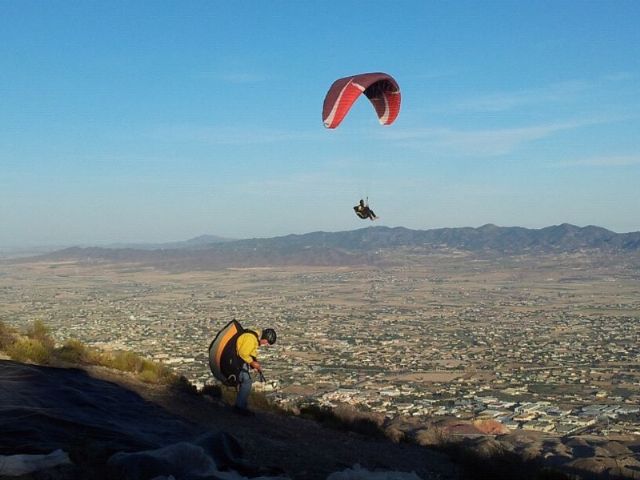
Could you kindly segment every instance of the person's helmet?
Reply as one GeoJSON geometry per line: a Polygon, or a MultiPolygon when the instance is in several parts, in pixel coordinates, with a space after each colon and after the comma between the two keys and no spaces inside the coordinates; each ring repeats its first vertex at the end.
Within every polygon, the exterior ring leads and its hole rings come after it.
{"type": "Polygon", "coordinates": [[[275,330],[271,328],[267,328],[262,331],[261,339],[266,339],[270,345],[273,345],[276,341],[277,336],[275,330]]]}

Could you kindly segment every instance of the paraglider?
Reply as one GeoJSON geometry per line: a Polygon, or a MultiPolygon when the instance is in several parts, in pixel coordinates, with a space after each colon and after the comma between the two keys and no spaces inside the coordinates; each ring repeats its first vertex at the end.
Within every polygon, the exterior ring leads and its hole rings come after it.
{"type": "Polygon", "coordinates": [[[370,208],[367,203],[365,203],[363,199],[360,199],[359,204],[353,207],[354,211],[359,218],[364,219],[376,220],[378,218],[375,214],[370,208]]]}
{"type": "Polygon", "coordinates": [[[239,336],[244,332],[244,328],[236,320],[232,320],[222,329],[218,333],[210,345],[209,350],[209,364],[214,377],[227,386],[235,386],[237,383],[237,377],[241,369],[244,362],[238,356],[236,352],[236,342],[239,336]]]}
{"type": "MultiPolygon", "coordinates": [[[[333,82],[324,99],[322,117],[325,128],[334,129],[339,126],[353,105],[363,92],[373,106],[381,125],[391,125],[396,119],[399,113],[401,101],[401,95],[399,86],[395,79],[386,73],[378,72],[359,74],[341,78],[333,82]]],[[[358,218],[374,220],[378,218],[365,202],[361,199],[358,205],[353,207],[358,218]]]]}
{"type": "Polygon", "coordinates": [[[385,73],[378,72],[359,74],[342,78],[335,81],[328,90],[324,100],[322,116],[325,127],[332,129],[338,127],[360,95],[364,93],[373,105],[381,125],[391,125],[399,114],[401,99],[400,87],[393,77],[385,73]]]}

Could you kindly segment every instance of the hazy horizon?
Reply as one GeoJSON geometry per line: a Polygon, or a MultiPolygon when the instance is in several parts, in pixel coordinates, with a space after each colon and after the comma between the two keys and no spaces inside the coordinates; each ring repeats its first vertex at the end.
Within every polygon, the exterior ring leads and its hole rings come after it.
{"type": "MultiPolygon", "coordinates": [[[[341,230],[318,230],[303,232],[291,232],[280,235],[266,236],[232,237],[228,237],[211,233],[205,233],[193,236],[156,241],[134,240],[122,241],[118,240],[114,241],[81,242],[55,243],[30,243],[26,242],[22,244],[0,244],[0,251],[10,252],[13,251],[25,251],[41,249],[49,250],[53,248],[65,248],[77,246],[82,247],[105,247],[114,246],[157,245],[184,242],[207,236],[216,237],[220,239],[231,241],[264,238],[272,238],[290,235],[303,235],[317,232],[340,233],[338,232],[358,230],[364,228],[379,226],[371,224],[351,229],[341,230]]],[[[495,225],[503,228],[519,227],[536,230],[569,223],[563,221],[561,224],[551,225],[547,225],[540,227],[523,227],[519,225],[495,225]]],[[[410,230],[436,230],[442,228],[479,228],[487,224],[473,226],[469,225],[456,227],[436,227],[432,229],[426,229],[414,228],[410,230]]],[[[573,225],[580,228],[592,226],[606,229],[617,234],[634,233],[638,231],[620,232],[597,225],[589,224],[591,225],[573,225]]],[[[383,225],[389,228],[410,228],[399,225],[395,226],[383,225]]]]}

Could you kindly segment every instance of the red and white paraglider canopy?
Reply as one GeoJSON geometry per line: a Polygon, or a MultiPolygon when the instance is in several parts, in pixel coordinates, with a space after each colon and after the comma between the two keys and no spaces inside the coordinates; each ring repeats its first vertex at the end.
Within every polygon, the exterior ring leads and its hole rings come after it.
{"type": "Polygon", "coordinates": [[[325,97],[322,116],[325,127],[332,129],[337,127],[347,114],[354,103],[362,93],[370,100],[382,125],[389,125],[393,123],[399,114],[401,99],[400,89],[394,78],[387,74],[380,72],[376,73],[365,73],[342,78],[335,81],[330,88],[325,97]]]}

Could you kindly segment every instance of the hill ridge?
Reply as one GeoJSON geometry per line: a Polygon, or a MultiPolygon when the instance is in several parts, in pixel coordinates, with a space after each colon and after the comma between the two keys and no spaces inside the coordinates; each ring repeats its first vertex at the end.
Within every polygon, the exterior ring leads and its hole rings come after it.
{"type": "Polygon", "coordinates": [[[63,261],[133,263],[171,269],[194,270],[234,267],[284,266],[297,265],[320,266],[377,265],[390,261],[384,253],[403,252],[414,254],[454,251],[499,255],[544,254],[573,253],[587,251],[596,251],[606,253],[635,253],[640,251],[640,232],[618,233],[593,225],[582,227],[565,223],[536,229],[517,227],[501,227],[490,223],[477,227],[442,228],[427,230],[414,230],[404,227],[371,226],[355,230],[332,232],[319,231],[265,238],[257,238],[208,243],[201,241],[181,244],[180,248],[151,249],[90,247],[73,247],[34,257],[15,260],[26,262],[35,258],[46,261],[63,261]]]}

